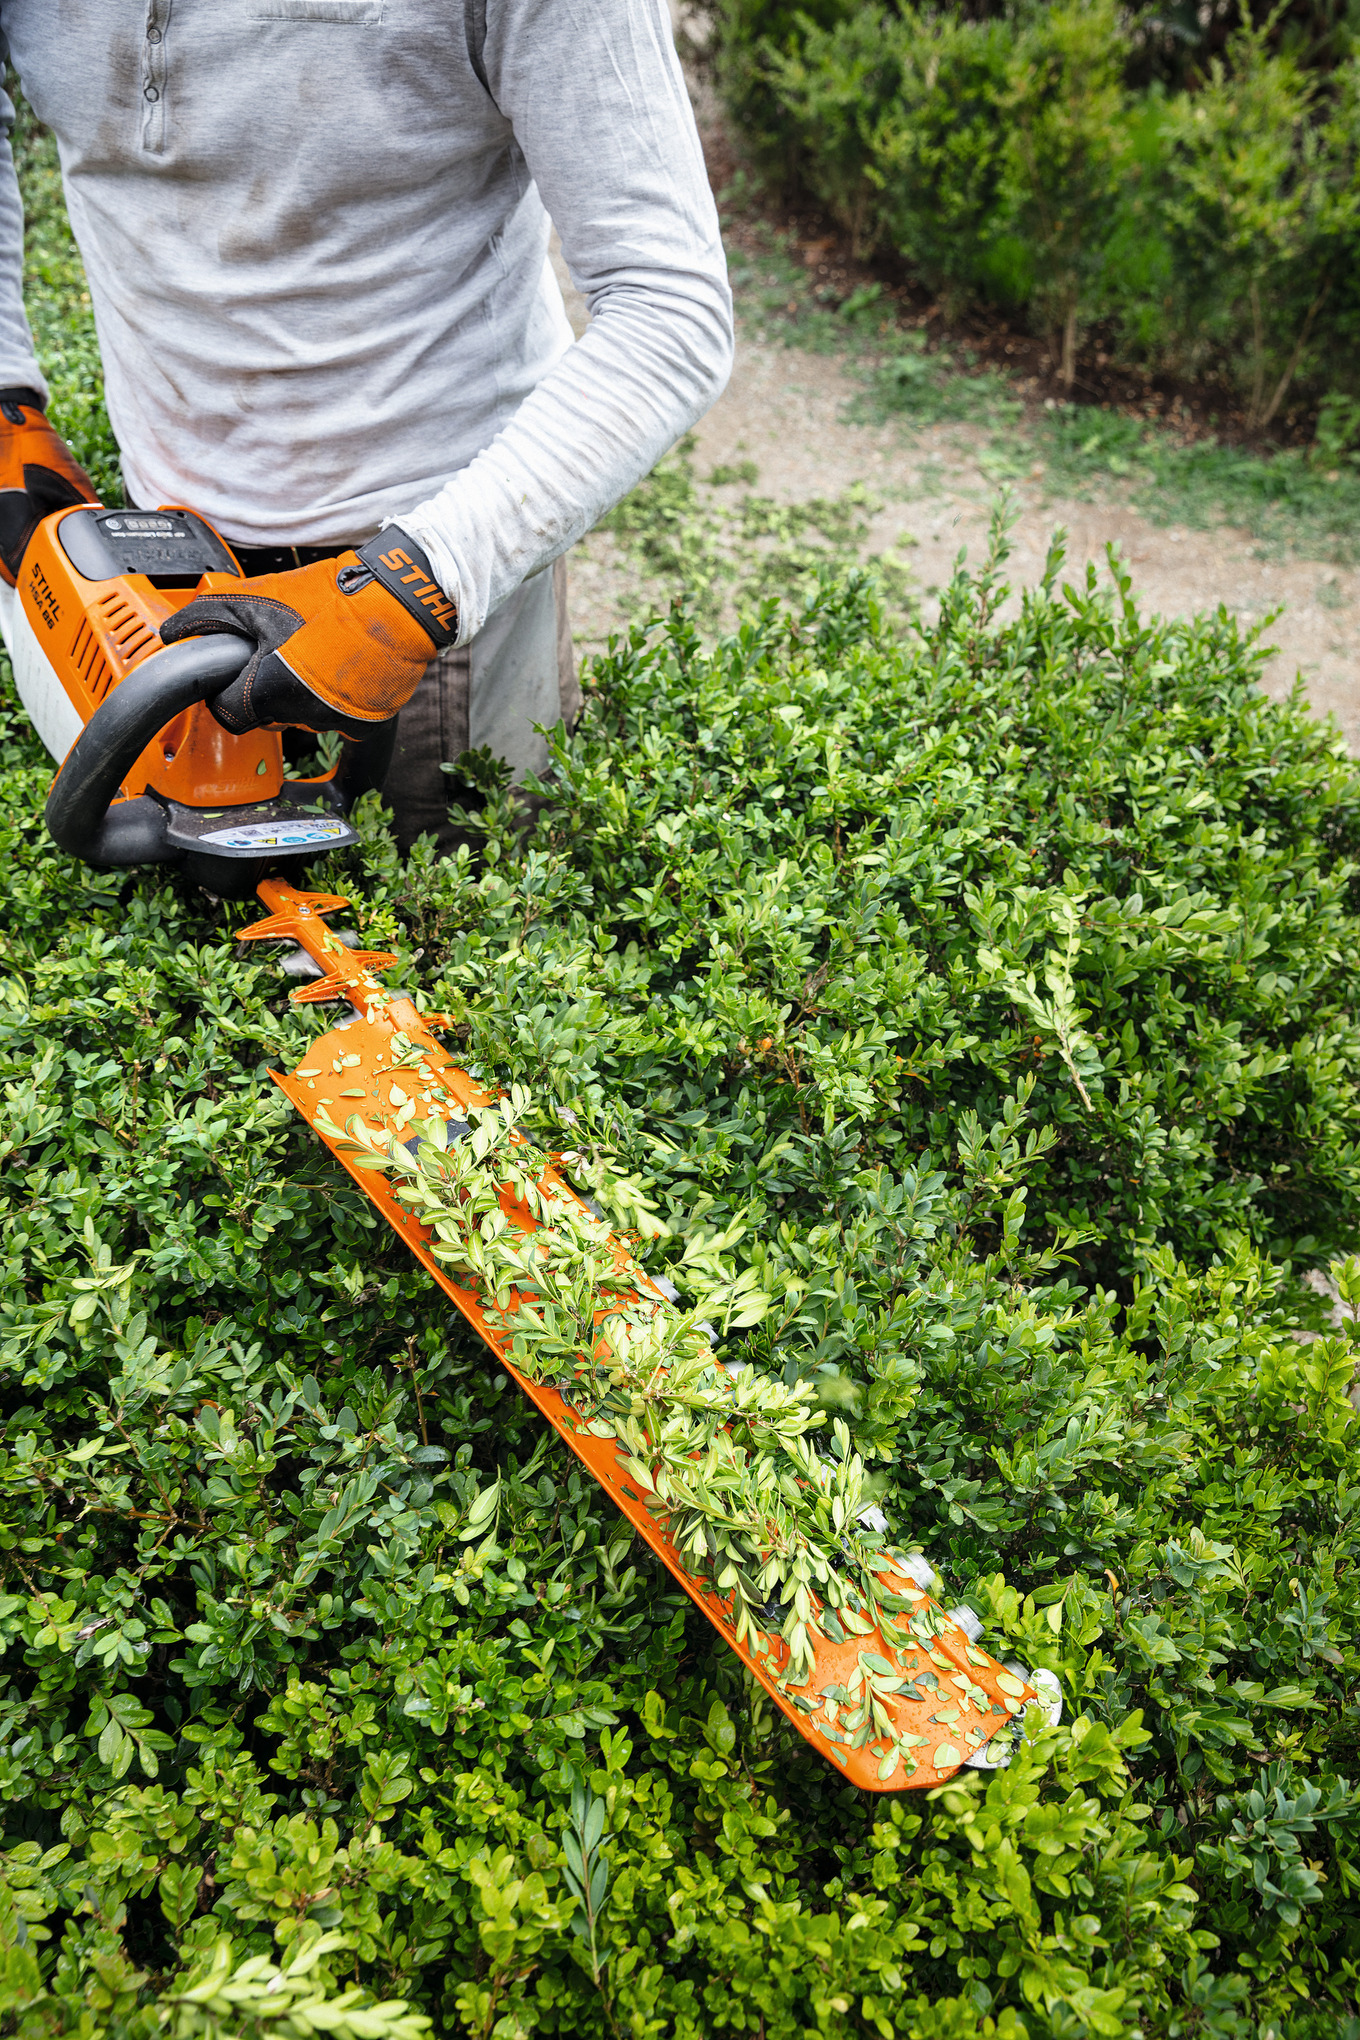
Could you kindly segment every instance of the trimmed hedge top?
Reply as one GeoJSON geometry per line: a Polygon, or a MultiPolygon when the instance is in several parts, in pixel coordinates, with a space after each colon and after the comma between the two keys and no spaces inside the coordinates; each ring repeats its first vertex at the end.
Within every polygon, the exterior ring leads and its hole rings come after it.
{"type": "Polygon", "coordinates": [[[1355,1240],[1360,1199],[1355,853],[1360,779],[1325,729],[1256,693],[1257,650],[1225,615],[1172,625],[1141,619],[1126,588],[1062,590],[1056,553],[1044,588],[1010,604],[996,563],[954,581],[935,629],[892,643],[863,581],[836,584],[708,649],[680,616],[608,658],[528,841],[493,797],[483,859],[397,858],[381,810],[365,806],[363,850],[316,873],[354,898],[364,936],[412,955],[408,981],[459,1017],[467,1061],[532,1093],[535,1137],[577,1150],[595,1191],[718,1324],[723,1353],[812,1389],[848,1425],[899,1543],[920,1546],[985,1620],[988,1647],[1058,1674],[1068,1714],[1002,1772],[871,1804],[795,1741],[298,1123],[265,1074],[325,1026],[258,957],[231,950],[232,913],[166,879],[91,875],[55,855],[39,822],[47,766],[17,719],[3,748],[3,1317],[0,2014],[18,2034],[419,2034],[824,2035],[1335,2034],[1355,2011],[1357,1518],[1348,1330],[1298,1342],[1299,1268],[1355,1240]]]}

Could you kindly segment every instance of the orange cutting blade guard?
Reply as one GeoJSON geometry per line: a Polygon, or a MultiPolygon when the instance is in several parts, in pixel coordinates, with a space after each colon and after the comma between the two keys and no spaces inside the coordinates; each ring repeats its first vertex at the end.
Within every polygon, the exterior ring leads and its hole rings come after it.
{"type": "MultiPolygon", "coordinates": [[[[910,1606],[903,1617],[911,1642],[894,1644],[875,1629],[837,1641],[838,1620],[816,1602],[807,1628],[813,1649],[813,1674],[799,1686],[781,1676],[790,1654],[778,1631],[737,1639],[730,1598],[689,1570],[669,1537],[666,1519],[652,1512],[634,1485],[615,1439],[596,1436],[556,1387],[527,1378],[507,1356],[508,1335],[485,1315],[476,1292],[452,1279],[431,1254],[431,1231],[399,1202],[383,1173],[356,1165],[336,1129],[358,1109],[366,1124],[401,1136],[416,1115],[451,1119],[494,1100],[445,1053],[412,1001],[385,988],[376,973],[396,962],[395,956],[350,949],[322,918],[349,903],[341,896],[300,892],[281,879],[266,879],[257,889],[271,914],[242,932],[242,939],[295,943],[318,965],[323,975],[291,993],[297,1003],[349,1000],[355,1017],[315,1041],[300,1066],[274,1079],[513,1378],[799,1732],[858,1787],[876,1792],[938,1785],[968,1761],[979,1761],[1036,1695],[1032,1686],[983,1652],[906,1571],[885,1559],[878,1578],[910,1606]],[[886,1680],[900,1689],[879,1702],[893,1718],[894,1738],[877,1731],[867,1697],[886,1680]]],[[[646,1294],[655,1287],[616,1240],[620,1265],[646,1294]]],[[[575,1197],[570,1185],[553,1171],[544,1184],[556,1197],[575,1197]]],[[[507,1215],[532,1231],[535,1225],[522,1206],[503,1200],[507,1215]]]]}

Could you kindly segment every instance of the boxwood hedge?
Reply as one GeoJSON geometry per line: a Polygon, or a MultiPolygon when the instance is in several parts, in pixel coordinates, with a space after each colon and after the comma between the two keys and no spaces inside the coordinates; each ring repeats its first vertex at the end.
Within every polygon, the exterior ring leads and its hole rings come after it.
{"type": "Polygon", "coordinates": [[[1126,581],[1065,587],[1056,550],[1042,588],[1008,601],[998,559],[953,581],[936,624],[892,637],[863,579],[837,580],[706,645],[680,610],[600,663],[581,730],[559,740],[532,832],[494,790],[469,825],[481,849],[398,859],[382,808],[366,804],[362,848],[317,875],[355,896],[354,925],[403,952],[402,980],[451,1013],[472,1067],[532,1087],[546,1136],[567,1124],[599,1194],[692,1293],[744,1272],[770,1300],[760,1324],[722,1335],[733,1356],[809,1379],[872,1462],[889,1521],[984,1618],[989,1646],[1058,1673],[1067,1713],[999,1774],[966,1773],[932,1796],[860,1797],[788,1731],[286,1108],[266,1074],[326,1023],[258,953],[232,946],[242,914],[164,876],[93,875],[54,853],[39,820],[48,768],[16,712],[0,731],[0,1057],[3,1061],[0,1523],[0,2020],[21,2036],[286,2035],[999,2036],[1355,2034],[1360,1834],[1353,1326],[1299,1280],[1330,1257],[1349,1308],[1360,1306],[1360,1125],[1356,865],[1360,777],[1325,728],[1257,693],[1258,647],[1224,614],[1171,624],[1140,616],[1126,581]]]}

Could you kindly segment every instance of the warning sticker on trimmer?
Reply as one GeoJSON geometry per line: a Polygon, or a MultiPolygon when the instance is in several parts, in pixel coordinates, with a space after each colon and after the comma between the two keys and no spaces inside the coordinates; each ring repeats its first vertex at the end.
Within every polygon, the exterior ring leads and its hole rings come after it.
{"type": "Polygon", "coordinates": [[[316,820],[296,818],[246,824],[205,833],[197,838],[198,845],[244,850],[293,849],[351,840],[354,833],[344,821],[331,818],[316,820]]]}

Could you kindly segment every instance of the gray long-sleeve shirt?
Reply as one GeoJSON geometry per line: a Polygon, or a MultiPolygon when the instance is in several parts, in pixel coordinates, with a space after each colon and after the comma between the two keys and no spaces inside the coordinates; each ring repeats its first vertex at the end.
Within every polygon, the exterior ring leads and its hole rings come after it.
{"type": "MultiPolygon", "coordinates": [[[[239,542],[312,544],[361,539],[395,517],[421,541],[458,608],[464,641],[514,588],[577,540],[720,394],[731,365],[731,307],[715,211],[663,0],[0,0],[0,26],[31,104],[57,138],[72,225],[86,266],[104,365],[109,412],[134,500],[189,503],[239,542]],[[575,345],[547,256],[549,212],[593,322],[575,345]]],[[[22,308],[21,207],[7,147],[0,158],[0,385],[42,384],[22,308]]]]}

